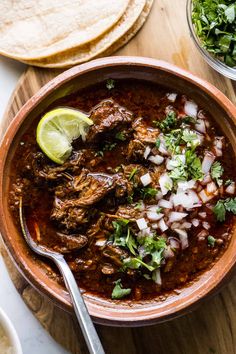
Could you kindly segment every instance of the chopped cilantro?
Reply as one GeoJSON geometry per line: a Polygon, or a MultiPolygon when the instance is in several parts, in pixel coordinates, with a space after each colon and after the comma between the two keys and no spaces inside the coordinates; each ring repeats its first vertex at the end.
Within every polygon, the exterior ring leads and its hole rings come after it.
{"type": "Polygon", "coordinates": [[[128,195],[126,199],[127,199],[128,204],[132,204],[133,202],[133,193],[129,195],[128,195]]]}
{"type": "Polygon", "coordinates": [[[121,132],[116,133],[115,138],[121,141],[125,141],[126,140],[126,136],[125,136],[124,132],[121,131],[121,132]]]}
{"type": "Polygon", "coordinates": [[[103,151],[110,151],[114,149],[116,147],[117,143],[106,143],[103,148],[103,151]]]}
{"type": "Polygon", "coordinates": [[[226,210],[224,205],[224,201],[223,200],[219,200],[213,209],[213,211],[217,219],[217,220],[221,222],[225,220],[226,210]]]}
{"type": "Polygon", "coordinates": [[[121,283],[121,279],[118,279],[115,283],[115,287],[113,288],[112,295],[111,294],[112,299],[120,299],[124,297],[125,296],[129,295],[131,293],[131,289],[129,288],[125,289],[123,288],[121,283]]]}
{"type": "Polygon", "coordinates": [[[182,122],[186,124],[193,123],[193,125],[196,121],[197,120],[193,117],[189,116],[186,116],[182,118],[182,122]]]}
{"type": "Polygon", "coordinates": [[[187,150],[185,154],[186,159],[186,163],[189,176],[191,178],[195,180],[202,180],[203,177],[202,166],[200,159],[195,152],[191,150],[187,150]]]}
{"type": "Polygon", "coordinates": [[[108,90],[110,90],[114,88],[115,86],[115,80],[114,80],[110,78],[110,80],[109,78],[106,82],[106,86],[108,90]]]}
{"type": "Polygon", "coordinates": [[[157,214],[161,213],[162,209],[163,208],[159,207],[156,209],[156,212],[157,214]]]}
{"type": "Polygon", "coordinates": [[[149,198],[150,197],[154,197],[157,193],[158,191],[156,189],[148,187],[144,187],[146,188],[142,188],[140,191],[143,199],[149,198]]]}
{"type": "Polygon", "coordinates": [[[182,140],[186,143],[187,143],[187,147],[189,147],[196,148],[200,143],[199,137],[198,137],[197,133],[189,129],[184,129],[183,132],[182,136],[182,140]]]}
{"type": "Polygon", "coordinates": [[[113,242],[113,244],[117,246],[121,246],[125,247],[126,245],[126,241],[128,230],[129,229],[128,226],[129,220],[125,219],[118,219],[117,221],[113,221],[112,223],[114,230],[114,232],[112,236],[113,242]]]}
{"type": "Polygon", "coordinates": [[[226,212],[226,211],[231,212],[234,214],[236,214],[236,197],[234,198],[228,198],[224,200],[220,200],[218,201],[213,209],[213,211],[218,221],[222,222],[225,220],[226,212]]]}
{"type": "Polygon", "coordinates": [[[224,171],[224,170],[220,162],[216,161],[217,162],[214,162],[211,168],[211,177],[216,180],[217,184],[220,186],[221,186],[223,182],[220,178],[222,175],[224,171]]]}
{"type": "Polygon", "coordinates": [[[155,122],[155,124],[159,127],[161,131],[166,132],[172,129],[176,126],[177,122],[177,120],[176,113],[174,111],[170,111],[166,116],[166,118],[160,122],[158,121],[155,122]]]}
{"type": "Polygon", "coordinates": [[[97,151],[95,154],[95,156],[98,156],[103,157],[104,156],[104,152],[101,150],[97,151]]]}
{"type": "Polygon", "coordinates": [[[207,239],[208,243],[211,247],[214,247],[216,239],[212,236],[210,234],[207,239]]]}
{"type": "Polygon", "coordinates": [[[138,257],[134,258],[133,258],[130,257],[123,260],[123,263],[126,268],[137,269],[141,266],[145,267],[146,268],[151,272],[155,269],[153,266],[149,265],[148,264],[144,262],[139,258],[138,257]]]}
{"type": "Polygon", "coordinates": [[[132,254],[135,255],[136,255],[136,253],[135,249],[137,249],[137,246],[135,240],[130,231],[130,228],[128,228],[126,240],[126,245],[129,249],[132,254]]]}
{"type": "Polygon", "coordinates": [[[137,172],[137,167],[133,168],[133,169],[130,174],[129,176],[129,180],[132,180],[134,176],[137,172]]]}
{"type": "Polygon", "coordinates": [[[161,143],[161,141],[159,137],[158,139],[157,137],[156,142],[155,144],[157,148],[159,148],[161,143]]]}
{"type": "Polygon", "coordinates": [[[202,46],[220,60],[233,67],[236,66],[235,43],[236,21],[236,10],[235,1],[231,0],[193,0],[192,20],[195,27],[195,31],[201,42],[202,46]]]}
{"type": "Polygon", "coordinates": [[[140,210],[142,207],[142,201],[140,201],[137,203],[136,204],[134,208],[140,210]]]}
{"type": "Polygon", "coordinates": [[[234,180],[229,179],[225,181],[225,185],[226,187],[230,185],[233,181],[234,180]]]}

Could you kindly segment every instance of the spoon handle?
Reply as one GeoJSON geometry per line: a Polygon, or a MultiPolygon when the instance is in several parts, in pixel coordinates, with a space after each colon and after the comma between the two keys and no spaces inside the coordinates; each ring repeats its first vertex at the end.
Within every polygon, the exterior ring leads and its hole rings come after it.
{"type": "Polygon", "coordinates": [[[65,284],[70,294],[76,315],[78,320],[86,342],[89,350],[90,354],[105,354],[100,340],[93,323],[89,314],[87,308],[75,279],[73,274],[63,256],[61,257],[55,257],[54,260],[62,274],[64,279],[65,284]]]}

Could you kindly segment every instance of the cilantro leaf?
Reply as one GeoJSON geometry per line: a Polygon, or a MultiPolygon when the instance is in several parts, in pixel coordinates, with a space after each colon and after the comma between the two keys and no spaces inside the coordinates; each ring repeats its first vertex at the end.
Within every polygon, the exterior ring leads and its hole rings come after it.
{"type": "Polygon", "coordinates": [[[226,211],[231,212],[234,214],[236,214],[236,197],[234,198],[228,198],[224,200],[219,200],[213,209],[213,211],[217,219],[217,220],[221,222],[225,220],[226,212],[226,211]]]}
{"type": "Polygon", "coordinates": [[[131,257],[123,260],[123,263],[125,267],[133,269],[137,269],[141,266],[145,267],[146,268],[150,271],[153,271],[155,268],[151,265],[148,264],[144,262],[139,258],[138,257],[134,258],[131,258],[131,257]]]}
{"type": "Polygon", "coordinates": [[[136,255],[136,251],[134,251],[138,248],[137,247],[134,237],[131,235],[130,228],[128,228],[126,240],[125,241],[126,245],[130,251],[133,255],[136,255]]]}
{"type": "Polygon", "coordinates": [[[186,163],[189,176],[191,178],[195,180],[202,180],[203,177],[202,166],[200,159],[197,155],[196,153],[191,150],[187,150],[185,154],[186,159],[186,163]]]}
{"type": "Polygon", "coordinates": [[[157,196],[155,195],[159,192],[156,189],[148,187],[144,187],[146,188],[142,188],[140,191],[143,199],[147,199],[146,198],[157,196]]]}
{"type": "Polygon", "coordinates": [[[126,136],[125,136],[124,132],[120,131],[121,132],[116,133],[115,138],[121,141],[125,141],[126,140],[126,136]]]}
{"type": "Polygon", "coordinates": [[[160,122],[155,122],[155,124],[159,127],[161,131],[165,132],[171,130],[169,129],[173,129],[176,125],[177,124],[177,120],[176,113],[174,111],[170,111],[166,116],[166,118],[160,122]]]}
{"type": "Polygon", "coordinates": [[[111,294],[112,299],[120,299],[130,294],[131,293],[131,289],[129,288],[125,289],[123,288],[121,283],[121,279],[118,279],[115,283],[115,287],[113,288],[112,295],[111,294]]]}
{"type": "Polygon", "coordinates": [[[236,214],[236,197],[234,198],[227,198],[224,203],[225,207],[225,209],[229,212],[233,212],[231,213],[236,214]]]}
{"type": "Polygon", "coordinates": [[[211,247],[214,247],[216,239],[212,236],[210,234],[207,239],[208,243],[211,247]]]}
{"type": "Polygon", "coordinates": [[[217,183],[220,187],[222,184],[222,180],[220,178],[223,174],[224,170],[220,162],[216,161],[217,162],[214,162],[211,168],[211,177],[216,180],[217,183]]]}
{"type": "Polygon", "coordinates": [[[215,215],[217,220],[221,222],[225,220],[226,210],[224,205],[224,201],[223,200],[219,200],[215,206],[214,205],[213,211],[215,215]]]}
{"type": "Polygon", "coordinates": [[[115,80],[114,80],[110,78],[110,80],[109,78],[106,82],[106,86],[108,90],[110,90],[114,88],[115,86],[115,80]]]}
{"type": "Polygon", "coordinates": [[[136,166],[135,169],[134,167],[129,176],[129,181],[133,179],[134,175],[136,174],[138,169],[137,168],[136,166]]]}

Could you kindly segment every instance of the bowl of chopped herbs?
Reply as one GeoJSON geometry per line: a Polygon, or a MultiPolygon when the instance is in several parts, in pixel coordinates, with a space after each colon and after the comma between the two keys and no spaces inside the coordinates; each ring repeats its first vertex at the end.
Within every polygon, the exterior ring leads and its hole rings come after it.
{"type": "Polygon", "coordinates": [[[190,32],[196,46],[204,58],[210,66],[223,75],[231,79],[236,80],[236,0],[187,0],[187,18],[190,32]]]}

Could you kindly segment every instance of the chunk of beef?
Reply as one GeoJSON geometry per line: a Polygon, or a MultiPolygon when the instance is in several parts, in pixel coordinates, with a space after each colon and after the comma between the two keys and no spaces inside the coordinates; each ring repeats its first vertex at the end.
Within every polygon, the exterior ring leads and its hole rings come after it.
{"type": "Polygon", "coordinates": [[[102,101],[98,106],[97,104],[96,108],[92,111],[90,118],[94,121],[94,125],[90,127],[90,129],[86,139],[89,142],[96,141],[100,139],[102,134],[107,132],[113,130],[118,127],[120,130],[128,125],[132,120],[132,113],[123,107],[122,107],[116,103],[111,99],[102,101]]]}
{"type": "Polygon", "coordinates": [[[103,252],[103,255],[117,265],[120,266],[122,265],[122,261],[123,259],[128,257],[128,252],[116,246],[111,245],[107,245],[103,252]]]}
{"type": "Polygon", "coordinates": [[[156,141],[160,133],[159,129],[150,127],[148,127],[144,120],[142,118],[138,118],[133,122],[132,127],[134,131],[134,137],[137,141],[138,140],[143,143],[150,143],[154,144],[156,141]]]}
{"type": "Polygon", "coordinates": [[[111,264],[109,263],[107,263],[103,265],[101,269],[101,272],[106,275],[110,275],[115,273],[116,272],[116,268],[111,264]]]}
{"type": "Polygon", "coordinates": [[[136,139],[129,141],[127,152],[127,156],[128,160],[134,159],[135,160],[143,160],[144,158],[144,153],[146,148],[145,143],[137,139],[136,139]]]}
{"type": "Polygon", "coordinates": [[[76,251],[82,248],[87,244],[88,240],[88,239],[86,236],[82,235],[68,235],[60,233],[57,233],[58,239],[58,243],[54,248],[55,251],[61,253],[69,253],[75,251],[76,251]]]}
{"type": "Polygon", "coordinates": [[[57,200],[56,204],[54,201],[54,206],[51,213],[51,220],[57,223],[57,225],[62,227],[66,230],[75,230],[80,226],[85,224],[89,221],[89,217],[91,214],[92,216],[92,212],[90,209],[90,214],[89,216],[88,210],[88,209],[77,207],[72,207],[65,209],[63,207],[63,202],[59,203],[57,200]]]}
{"type": "Polygon", "coordinates": [[[50,162],[44,154],[40,152],[30,154],[27,159],[27,169],[33,174],[36,179],[40,180],[45,180],[49,181],[49,180],[53,181],[63,177],[64,178],[71,179],[70,173],[75,174],[80,172],[82,166],[89,166],[93,167],[97,164],[101,162],[100,158],[95,156],[95,151],[91,149],[82,149],[78,151],[73,151],[73,152],[69,159],[64,164],[60,166],[56,166],[50,162]]]}
{"type": "Polygon", "coordinates": [[[132,220],[136,220],[142,217],[143,213],[144,212],[136,208],[134,204],[130,204],[132,205],[120,205],[117,210],[116,215],[120,218],[132,220]]]}
{"type": "Polygon", "coordinates": [[[124,175],[133,185],[133,187],[138,188],[136,187],[142,186],[142,184],[140,178],[148,172],[148,169],[145,167],[139,164],[131,164],[122,166],[123,167],[124,175]]]}

